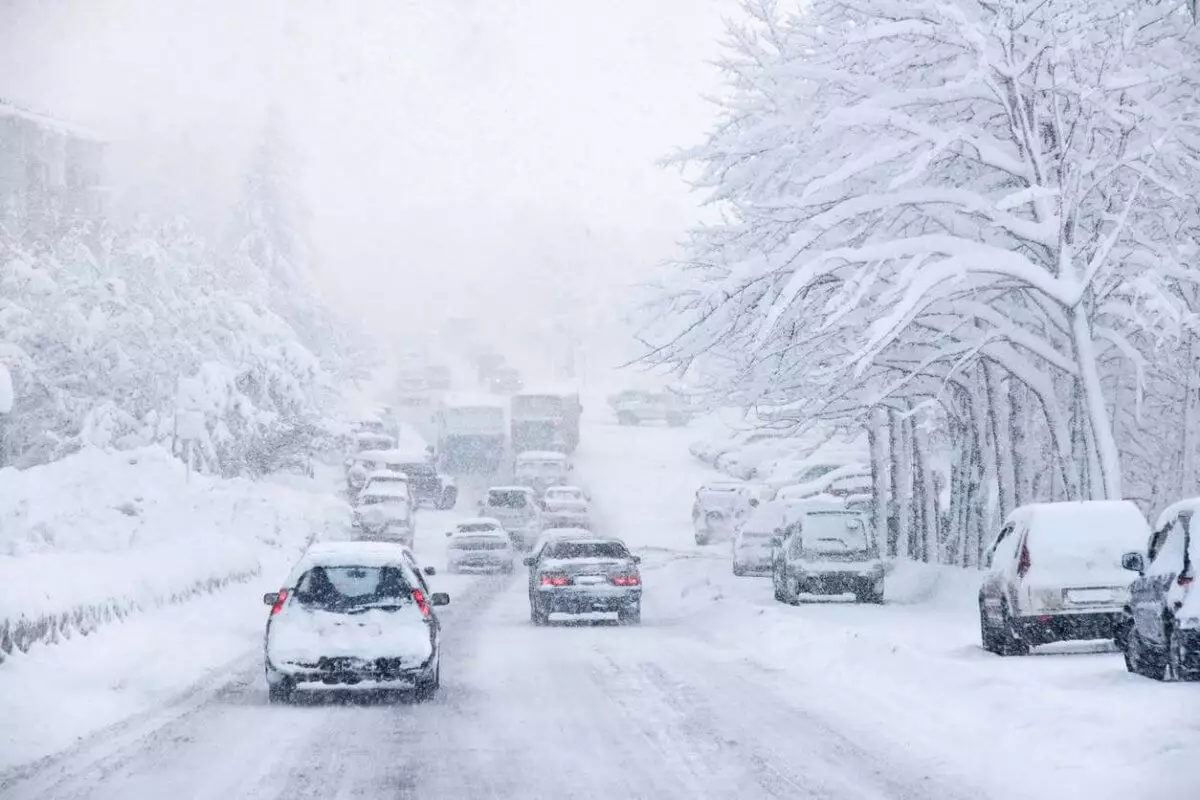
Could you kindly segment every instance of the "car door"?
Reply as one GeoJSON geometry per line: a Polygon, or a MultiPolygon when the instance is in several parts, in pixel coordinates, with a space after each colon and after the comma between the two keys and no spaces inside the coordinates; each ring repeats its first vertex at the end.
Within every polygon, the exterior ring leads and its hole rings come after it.
{"type": "Polygon", "coordinates": [[[1148,561],[1145,571],[1130,585],[1130,600],[1137,631],[1142,640],[1157,648],[1165,648],[1165,632],[1163,628],[1163,611],[1167,604],[1169,590],[1176,580],[1183,565],[1186,536],[1183,517],[1177,515],[1152,535],[1147,553],[1148,561]]]}
{"type": "Polygon", "coordinates": [[[985,576],[981,586],[980,595],[982,603],[991,617],[998,617],[1005,592],[1007,566],[1016,550],[1015,544],[1018,537],[1016,523],[1010,521],[1004,525],[996,538],[984,555],[985,576]]]}

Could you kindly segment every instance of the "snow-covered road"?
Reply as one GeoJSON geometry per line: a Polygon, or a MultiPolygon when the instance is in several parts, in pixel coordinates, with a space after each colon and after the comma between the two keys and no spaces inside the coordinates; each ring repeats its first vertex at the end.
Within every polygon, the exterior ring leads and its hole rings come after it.
{"type": "MultiPolygon", "coordinates": [[[[966,588],[938,585],[926,575],[898,576],[898,601],[882,608],[823,603],[794,608],[773,603],[767,581],[732,577],[725,547],[697,548],[690,543],[690,493],[710,473],[687,456],[688,430],[630,429],[594,422],[586,427],[577,472],[593,493],[601,523],[642,550],[646,592],[643,625],[579,624],[535,628],[528,621],[524,577],[437,576],[434,583],[454,596],[444,614],[443,692],[430,704],[305,702],[292,707],[268,706],[257,640],[248,634],[244,654],[174,701],[86,739],[65,754],[0,774],[0,797],[111,798],[403,797],[444,798],[736,797],[837,798],[1083,798],[1188,796],[1185,766],[1200,756],[1199,702],[1188,686],[1166,686],[1123,676],[1119,656],[1109,653],[1004,660],[982,654],[971,630],[972,608],[955,605],[966,588]]],[[[417,550],[430,563],[443,566],[447,513],[424,516],[417,550]]],[[[261,620],[265,609],[247,602],[245,614],[261,620]]],[[[466,494],[460,512],[467,515],[475,498],[466,494]]]]}

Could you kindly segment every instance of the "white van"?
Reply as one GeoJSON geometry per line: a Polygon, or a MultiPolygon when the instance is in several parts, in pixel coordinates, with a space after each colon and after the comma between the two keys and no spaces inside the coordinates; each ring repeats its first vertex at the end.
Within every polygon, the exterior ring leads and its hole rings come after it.
{"type": "Polygon", "coordinates": [[[1123,554],[1143,550],[1150,534],[1149,525],[1137,506],[1128,501],[1088,501],[1028,504],[1017,509],[1008,518],[984,556],[987,573],[979,594],[979,611],[983,648],[1002,655],[1025,655],[1031,646],[1066,640],[1111,639],[1129,598],[1130,574],[1122,569],[1123,554]]]}

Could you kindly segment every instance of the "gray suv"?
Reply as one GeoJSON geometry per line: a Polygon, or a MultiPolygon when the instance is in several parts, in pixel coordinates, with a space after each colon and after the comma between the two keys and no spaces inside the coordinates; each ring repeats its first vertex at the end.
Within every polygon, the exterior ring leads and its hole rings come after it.
{"type": "Polygon", "coordinates": [[[772,576],[775,600],[796,604],[801,594],[854,594],[857,602],[878,604],[884,601],[884,566],[867,516],[859,511],[836,508],[806,510],[800,518],[786,527],[782,537],[776,537],[772,554],[772,576]]]}

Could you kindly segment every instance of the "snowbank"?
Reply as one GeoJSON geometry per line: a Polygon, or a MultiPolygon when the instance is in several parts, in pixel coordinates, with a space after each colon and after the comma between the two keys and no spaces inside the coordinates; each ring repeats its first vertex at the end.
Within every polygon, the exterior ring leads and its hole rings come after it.
{"type": "Polygon", "coordinates": [[[344,525],[349,511],[335,496],[271,483],[220,479],[198,474],[186,475],[183,464],[158,447],[130,452],[112,453],[91,449],[54,463],[25,470],[0,469],[0,660],[16,651],[26,651],[37,642],[52,643],[133,613],[184,600],[257,575],[263,552],[300,547],[325,530],[344,525]]]}

